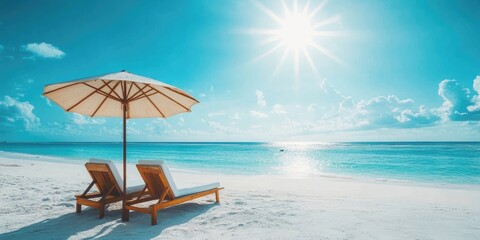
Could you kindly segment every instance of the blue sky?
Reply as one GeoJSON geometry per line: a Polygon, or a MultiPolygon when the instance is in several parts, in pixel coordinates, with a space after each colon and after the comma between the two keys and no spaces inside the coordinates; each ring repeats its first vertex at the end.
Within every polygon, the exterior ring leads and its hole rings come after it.
{"type": "Polygon", "coordinates": [[[66,2],[34,1],[0,1],[0,141],[121,141],[121,120],[113,118],[90,118],[64,111],[41,96],[43,85],[127,69],[133,73],[150,77],[184,89],[201,101],[191,112],[166,119],[129,119],[129,141],[463,141],[480,141],[480,31],[480,17],[476,12],[480,5],[477,1],[332,1],[285,1],[286,10],[302,9],[308,4],[308,13],[323,5],[309,20],[312,25],[323,23],[313,41],[325,51],[309,46],[305,47],[311,62],[301,52],[296,72],[293,50],[284,55],[286,44],[270,52],[278,43],[293,36],[290,32],[272,40],[266,32],[285,28],[275,18],[288,19],[281,1],[70,1],[66,2]]]}

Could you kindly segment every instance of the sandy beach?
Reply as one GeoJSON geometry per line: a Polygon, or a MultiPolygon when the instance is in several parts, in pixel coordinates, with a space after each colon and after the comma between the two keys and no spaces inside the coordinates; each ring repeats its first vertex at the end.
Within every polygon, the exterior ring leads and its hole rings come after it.
{"type": "MultiPolygon", "coordinates": [[[[180,186],[188,186],[215,181],[220,181],[225,190],[221,191],[221,204],[215,204],[212,196],[160,211],[157,226],[150,226],[149,215],[132,212],[128,223],[120,221],[120,204],[110,205],[104,219],[98,220],[96,210],[87,208],[80,214],[75,213],[75,194],[82,192],[91,181],[81,162],[43,157],[2,153],[0,157],[0,239],[77,239],[92,238],[115,239],[126,237],[130,239],[148,239],[152,238],[171,239],[477,239],[480,234],[480,185],[429,185],[413,183],[347,179],[343,178],[295,179],[278,176],[258,176],[205,174],[174,169],[173,176],[180,186]]],[[[132,164],[128,169],[129,184],[142,183],[132,164]]]]}

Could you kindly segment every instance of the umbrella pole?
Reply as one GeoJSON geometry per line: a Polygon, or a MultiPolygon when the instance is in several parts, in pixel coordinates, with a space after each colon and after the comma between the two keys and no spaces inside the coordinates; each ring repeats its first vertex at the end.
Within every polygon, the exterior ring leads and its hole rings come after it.
{"type": "Polygon", "coordinates": [[[123,193],[122,212],[122,221],[129,221],[129,216],[128,209],[126,209],[126,122],[127,104],[124,103],[122,106],[123,110],[123,193]]]}

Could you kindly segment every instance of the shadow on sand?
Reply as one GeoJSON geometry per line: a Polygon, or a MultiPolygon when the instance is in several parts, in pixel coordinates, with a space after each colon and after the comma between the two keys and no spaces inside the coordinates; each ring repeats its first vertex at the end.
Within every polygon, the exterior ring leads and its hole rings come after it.
{"type": "Polygon", "coordinates": [[[134,212],[130,212],[130,221],[126,223],[120,220],[121,213],[120,209],[107,211],[103,219],[98,219],[98,213],[95,209],[87,208],[80,214],[70,213],[54,218],[48,219],[26,226],[14,231],[0,234],[0,239],[54,239],[81,238],[136,239],[149,239],[160,235],[162,231],[172,226],[183,224],[200,215],[206,212],[217,205],[211,204],[186,203],[176,206],[161,210],[158,214],[158,225],[150,226],[150,215],[134,212]]]}

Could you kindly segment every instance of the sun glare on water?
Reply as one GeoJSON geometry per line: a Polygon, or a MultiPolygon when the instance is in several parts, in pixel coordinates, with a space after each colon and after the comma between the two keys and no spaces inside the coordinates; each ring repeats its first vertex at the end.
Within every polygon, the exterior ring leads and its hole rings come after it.
{"type": "Polygon", "coordinates": [[[325,1],[311,10],[308,2],[300,9],[296,0],[293,2],[293,6],[289,6],[282,1],[284,13],[282,17],[259,2],[255,2],[258,8],[272,19],[278,24],[276,28],[266,29],[254,29],[251,33],[266,36],[264,43],[274,45],[267,51],[255,59],[257,60],[263,58],[283,48],[283,53],[276,66],[274,73],[282,66],[288,56],[292,56],[294,65],[295,77],[298,81],[301,57],[305,59],[308,64],[315,74],[318,74],[317,69],[311,55],[310,50],[313,49],[320,53],[341,64],[341,60],[326,48],[316,41],[320,37],[329,37],[341,35],[341,31],[322,30],[322,28],[338,21],[339,17],[335,16],[319,21],[315,21],[316,14],[325,6],[325,1]]]}

